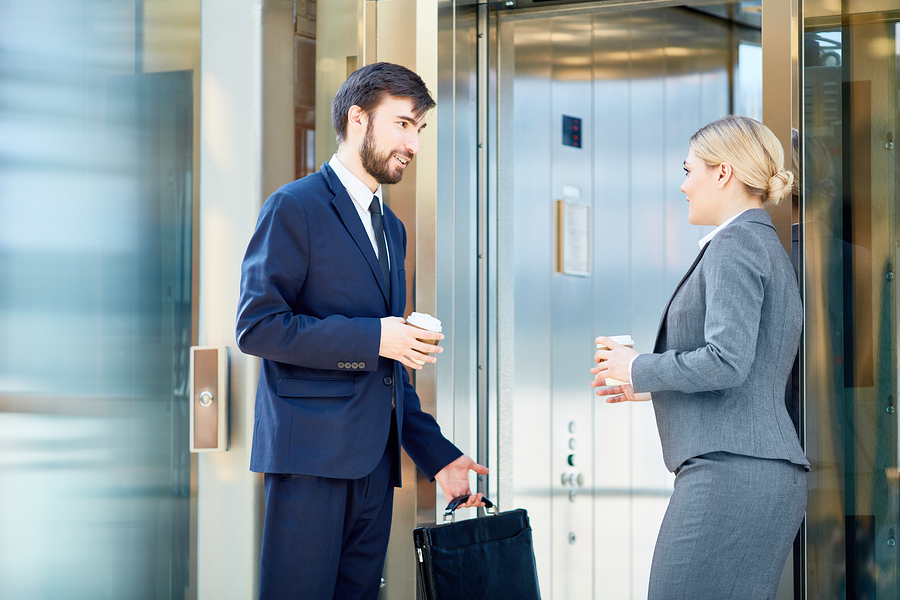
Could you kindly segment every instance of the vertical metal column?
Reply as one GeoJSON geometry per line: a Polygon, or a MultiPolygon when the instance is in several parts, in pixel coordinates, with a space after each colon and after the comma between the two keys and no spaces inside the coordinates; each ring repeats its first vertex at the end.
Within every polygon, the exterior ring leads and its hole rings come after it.
{"type": "MultiPolygon", "coordinates": [[[[785,168],[791,169],[792,145],[792,130],[800,131],[800,118],[802,109],[800,59],[802,48],[800,30],[800,5],[803,0],[762,0],[763,102],[763,121],[776,135],[782,143],[785,157],[785,168]]],[[[794,583],[793,598],[806,598],[806,523],[804,519],[799,536],[799,545],[795,544],[792,555],[785,567],[794,583]]],[[[771,215],[779,237],[788,254],[792,251],[791,236],[792,214],[790,202],[784,202],[779,205],[766,207],[771,215]]],[[[801,382],[800,422],[802,442],[805,437],[802,432],[804,425],[805,386],[801,382]]],[[[804,350],[801,343],[801,357],[804,350]]],[[[804,270],[801,263],[800,274],[804,270]]]]}
{"type": "MultiPolygon", "coordinates": [[[[776,135],[782,143],[786,160],[791,160],[791,129],[799,129],[799,122],[801,99],[800,94],[799,51],[799,5],[801,0],[762,0],[763,102],[763,121],[776,135]]],[[[768,207],[780,239],[786,250],[790,255],[791,243],[791,211],[788,202],[778,206],[768,207]]]]}
{"type": "MultiPolygon", "coordinates": [[[[477,462],[489,466],[489,403],[488,336],[488,277],[490,249],[488,245],[488,144],[487,135],[488,111],[488,6],[479,4],[477,18],[477,157],[477,315],[478,322],[477,338],[477,462]]],[[[477,491],[490,495],[489,477],[479,477],[477,491]]]]}

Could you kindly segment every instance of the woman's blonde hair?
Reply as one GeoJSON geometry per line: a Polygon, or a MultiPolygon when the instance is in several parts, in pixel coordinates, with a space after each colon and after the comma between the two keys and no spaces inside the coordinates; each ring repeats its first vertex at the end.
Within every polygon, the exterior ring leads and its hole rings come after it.
{"type": "Polygon", "coordinates": [[[763,203],[776,204],[791,193],[794,176],[790,171],[784,169],[784,152],[778,139],[768,128],[756,120],[740,116],[728,116],[704,126],[691,138],[690,145],[696,156],[709,166],[716,167],[723,163],[731,165],[734,175],[745,187],[750,194],[761,199],[763,203]]]}

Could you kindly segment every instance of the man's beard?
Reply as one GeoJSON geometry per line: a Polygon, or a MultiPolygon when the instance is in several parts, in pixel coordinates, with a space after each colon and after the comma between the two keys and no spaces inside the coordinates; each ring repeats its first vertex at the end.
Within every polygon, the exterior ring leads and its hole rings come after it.
{"type": "Polygon", "coordinates": [[[401,181],[403,173],[403,169],[392,170],[391,165],[395,154],[402,156],[411,160],[413,156],[398,152],[388,152],[381,154],[376,150],[372,133],[372,124],[370,122],[364,139],[359,152],[362,164],[366,172],[370,175],[380,184],[395,184],[401,181]]]}

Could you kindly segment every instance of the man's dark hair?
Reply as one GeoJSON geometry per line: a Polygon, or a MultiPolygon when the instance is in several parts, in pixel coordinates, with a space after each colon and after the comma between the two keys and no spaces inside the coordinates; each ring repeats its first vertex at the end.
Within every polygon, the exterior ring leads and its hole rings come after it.
{"type": "Polygon", "coordinates": [[[332,118],[339,145],[343,141],[346,135],[349,109],[356,104],[366,113],[370,115],[386,96],[410,98],[413,102],[415,117],[420,116],[436,105],[423,80],[414,72],[400,65],[384,62],[378,62],[363,67],[353,72],[339,88],[332,104],[332,118]]]}

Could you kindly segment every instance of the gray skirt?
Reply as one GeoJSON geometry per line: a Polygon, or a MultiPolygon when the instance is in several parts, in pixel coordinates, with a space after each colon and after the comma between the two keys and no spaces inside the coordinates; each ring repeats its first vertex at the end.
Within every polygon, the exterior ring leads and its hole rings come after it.
{"type": "Polygon", "coordinates": [[[787,556],[805,513],[808,493],[805,467],[787,461],[758,458],[722,452],[714,452],[690,459],[677,469],[674,491],[661,526],[652,561],[648,600],[774,600],[787,556]]]}

